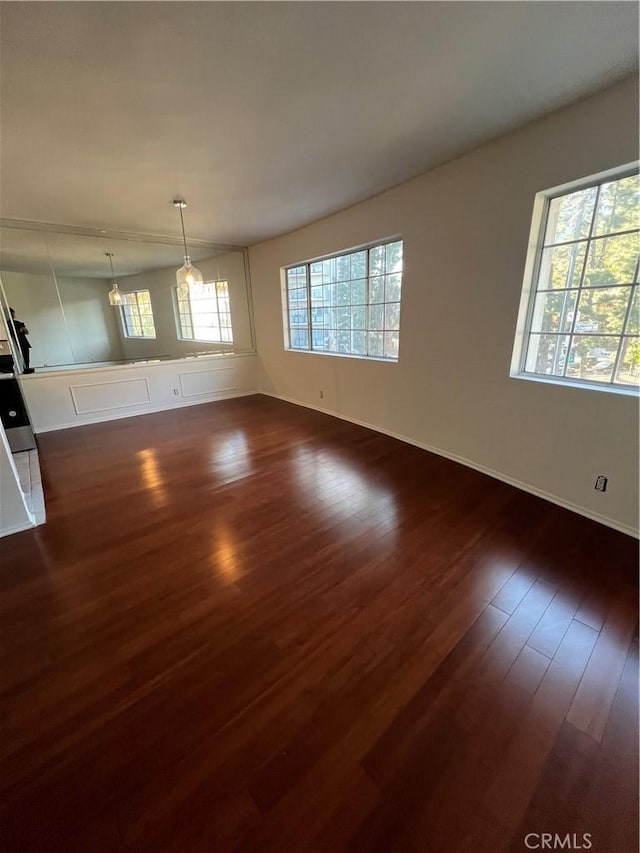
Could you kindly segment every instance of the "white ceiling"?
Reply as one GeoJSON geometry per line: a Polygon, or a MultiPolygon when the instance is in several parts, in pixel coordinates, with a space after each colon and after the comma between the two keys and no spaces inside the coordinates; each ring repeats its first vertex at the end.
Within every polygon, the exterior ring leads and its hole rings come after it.
{"type": "MultiPolygon", "coordinates": [[[[121,238],[108,234],[87,235],[3,227],[0,231],[0,271],[23,272],[49,276],[54,272],[58,276],[110,278],[109,260],[105,253],[111,252],[116,278],[153,270],[181,266],[183,257],[183,247],[181,241],[175,241],[174,245],[121,238]]],[[[225,254],[226,250],[211,244],[203,245],[192,243],[188,249],[193,263],[225,254]]]]}
{"type": "Polygon", "coordinates": [[[638,5],[630,2],[293,2],[98,2],[2,3],[2,104],[1,215],[6,217],[175,236],[179,222],[170,198],[181,192],[189,202],[186,218],[188,234],[201,239],[246,245],[294,228],[381,191],[550,110],[600,88],[634,71],[638,49],[638,5]]]}

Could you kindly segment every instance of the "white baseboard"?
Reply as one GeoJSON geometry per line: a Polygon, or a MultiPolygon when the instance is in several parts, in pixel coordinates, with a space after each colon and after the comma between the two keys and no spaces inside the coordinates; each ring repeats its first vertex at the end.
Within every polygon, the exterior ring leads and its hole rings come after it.
{"type": "Polygon", "coordinates": [[[388,436],[463,465],[526,492],[611,528],[635,538],[640,538],[639,530],[582,507],[553,494],[494,470],[468,459],[411,438],[405,435],[396,433],[370,423],[346,416],[318,406],[281,395],[260,390],[261,395],[267,396],[320,412],[388,436]]]}
{"type": "Polygon", "coordinates": [[[234,398],[257,395],[257,390],[231,393],[221,392],[211,395],[207,395],[205,399],[182,401],[171,405],[148,407],[138,411],[129,411],[125,412],[117,411],[110,414],[105,414],[89,419],[53,425],[45,427],[33,427],[36,435],[54,431],[90,425],[110,421],[177,409],[234,398]]]}
{"type": "Polygon", "coordinates": [[[34,519],[17,525],[6,528],[0,528],[0,537],[3,537],[35,528],[37,525],[34,519]]]}

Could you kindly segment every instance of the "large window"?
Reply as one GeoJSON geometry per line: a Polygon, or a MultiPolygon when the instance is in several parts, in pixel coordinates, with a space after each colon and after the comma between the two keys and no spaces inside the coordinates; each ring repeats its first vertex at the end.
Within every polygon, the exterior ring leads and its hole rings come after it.
{"type": "Polygon", "coordinates": [[[403,252],[402,240],[394,240],[386,243],[332,257],[300,264],[286,269],[286,291],[285,298],[288,332],[288,347],[293,350],[310,350],[318,352],[397,360],[399,349],[400,310],[403,252]]]}
{"type": "Polygon", "coordinates": [[[150,294],[148,290],[122,293],[122,301],[121,312],[125,338],[156,338],[156,333],[150,294]]]}
{"type": "Polygon", "coordinates": [[[544,194],[538,203],[540,223],[536,254],[526,286],[530,288],[529,298],[522,308],[526,313],[516,373],[571,384],[585,384],[621,390],[638,388],[640,384],[640,309],[638,279],[640,236],[639,177],[628,172],[590,179],[567,191],[544,194]]]}
{"type": "Polygon", "coordinates": [[[233,343],[228,281],[213,281],[200,284],[192,284],[186,292],[176,288],[176,300],[179,337],[184,340],[220,343],[233,343]]]}

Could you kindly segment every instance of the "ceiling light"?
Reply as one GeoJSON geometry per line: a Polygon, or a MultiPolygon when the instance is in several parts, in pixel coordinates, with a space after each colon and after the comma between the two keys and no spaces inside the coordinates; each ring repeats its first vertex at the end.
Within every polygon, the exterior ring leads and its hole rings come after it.
{"type": "Polygon", "coordinates": [[[113,288],[108,294],[110,305],[117,307],[123,305],[123,296],[116,281],[115,283],[114,276],[113,263],[112,261],[113,253],[107,252],[105,254],[109,259],[113,288]]]}
{"type": "Polygon", "coordinates": [[[188,205],[184,199],[174,199],[173,204],[180,212],[181,225],[184,247],[184,264],[176,273],[177,283],[179,288],[184,291],[189,291],[192,284],[203,284],[203,276],[200,270],[191,264],[186,241],[183,214],[183,209],[188,205]]]}

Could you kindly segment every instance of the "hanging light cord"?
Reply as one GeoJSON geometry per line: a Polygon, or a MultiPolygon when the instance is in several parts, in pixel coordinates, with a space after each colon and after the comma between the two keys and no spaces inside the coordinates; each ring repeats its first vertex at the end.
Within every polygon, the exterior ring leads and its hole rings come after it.
{"type": "Polygon", "coordinates": [[[184,225],[183,212],[184,203],[179,203],[177,204],[180,214],[182,231],[184,247],[185,255],[185,259],[189,259],[189,256],[186,239],[185,229],[184,225]]]}
{"type": "Polygon", "coordinates": [[[112,260],[112,253],[105,253],[109,258],[110,267],[111,271],[111,276],[113,282],[114,279],[114,272],[112,260]]]}

